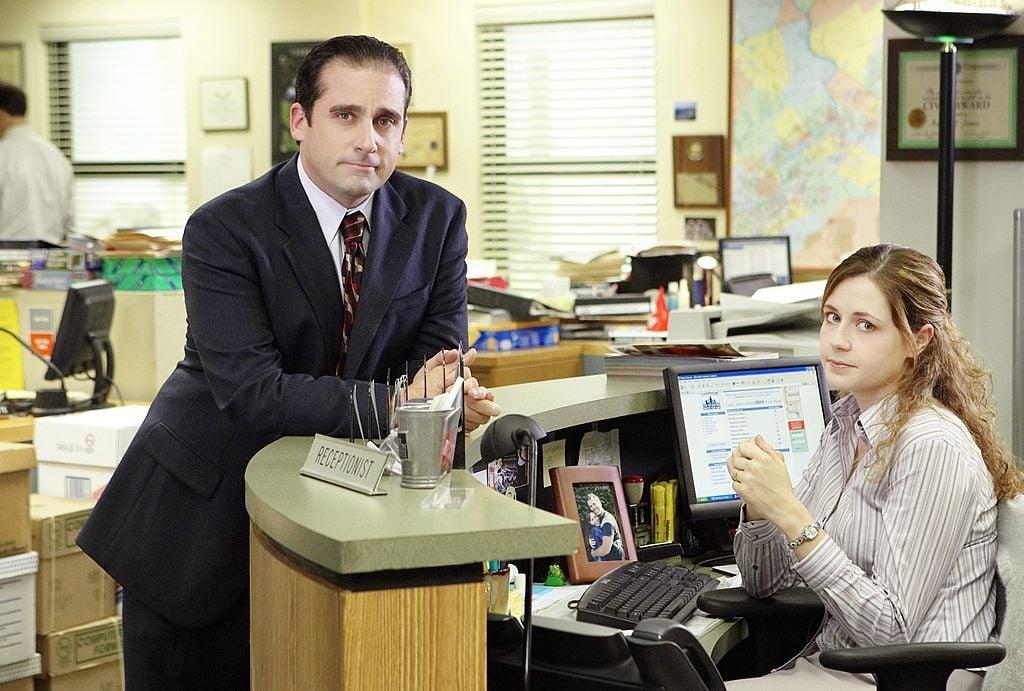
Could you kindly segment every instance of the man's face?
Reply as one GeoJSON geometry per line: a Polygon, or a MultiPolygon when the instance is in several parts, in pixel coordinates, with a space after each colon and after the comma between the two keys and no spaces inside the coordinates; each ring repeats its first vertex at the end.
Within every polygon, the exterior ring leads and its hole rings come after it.
{"type": "Polygon", "coordinates": [[[590,496],[587,500],[588,507],[596,516],[600,517],[603,513],[603,508],[601,503],[599,499],[594,496],[590,496]]]}
{"type": "Polygon", "coordinates": [[[397,71],[376,66],[356,67],[336,59],[324,67],[320,76],[323,94],[315,101],[310,118],[298,103],[291,106],[291,134],[300,144],[302,163],[311,180],[322,190],[347,208],[356,207],[374,191],[383,185],[393,172],[404,143],[405,127],[405,88],[397,71]]]}

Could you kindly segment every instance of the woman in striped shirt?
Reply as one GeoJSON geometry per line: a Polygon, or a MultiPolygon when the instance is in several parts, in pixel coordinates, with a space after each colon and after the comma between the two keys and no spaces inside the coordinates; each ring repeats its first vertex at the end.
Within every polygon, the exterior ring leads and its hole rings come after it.
{"type": "MultiPolygon", "coordinates": [[[[831,388],[848,394],[833,405],[833,415],[810,466],[795,489],[791,485],[782,456],[759,436],[738,445],[727,462],[735,490],[745,502],[734,549],[747,592],[761,598],[801,582],[820,595],[827,613],[818,634],[789,668],[760,679],[729,683],[729,688],[838,688],[872,687],[872,678],[822,669],[815,652],[830,648],[883,645],[915,641],[986,641],[995,627],[996,505],[1024,489],[1018,464],[994,431],[989,374],[976,364],[948,314],[943,273],[932,259],[914,250],[891,244],[860,248],[831,273],[823,293],[820,352],[831,388]]],[[[950,688],[980,687],[980,676],[960,670],[951,677],[950,688]]]]}

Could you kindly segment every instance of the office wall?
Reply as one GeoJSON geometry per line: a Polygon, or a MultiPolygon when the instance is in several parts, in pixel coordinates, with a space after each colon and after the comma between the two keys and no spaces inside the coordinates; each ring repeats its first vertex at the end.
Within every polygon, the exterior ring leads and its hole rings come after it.
{"type": "MultiPolygon", "coordinates": [[[[993,371],[998,431],[1007,444],[1011,443],[1012,427],[1012,286],[1012,231],[1013,209],[1024,208],[1024,162],[986,162],[962,161],[955,163],[952,299],[954,320],[976,352],[993,371]]],[[[938,166],[936,162],[883,162],[881,176],[881,240],[911,246],[935,257],[936,247],[938,166]]],[[[885,39],[909,37],[886,21],[885,39]]],[[[1024,21],[1018,21],[1010,28],[1011,33],[1024,34],[1024,21]]]]}
{"type": "MultiPolygon", "coordinates": [[[[31,122],[40,132],[48,131],[46,56],[39,29],[48,25],[117,25],[169,20],[179,23],[186,48],[189,196],[192,208],[202,202],[201,160],[204,146],[250,147],[255,176],[266,170],[270,161],[270,46],[271,42],[308,41],[344,33],[371,33],[391,42],[410,45],[414,87],[413,110],[448,112],[449,168],[433,179],[467,201],[471,256],[479,256],[478,228],[479,188],[475,0],[313,0],[285,3],[269,0],[179,0],[170,4],[164,0],[0,0],[0,42],[24,43],[31,122]],[[250,129],[243,132],[205,132],[200,128],[198,91],[200,79],[241,76],[249,79],[250,129]]],[[[658,34],[659,234],[667,241],[681,241],[684,216],[714,216],[724,230],[724,210],[678,210],[672,205],[671,136],[679,134],[727,134],[728,115],[728,3],[724,0],[654,0],[658,34]],[[698,101],[698,120],[675,123],[671,108],[676,100],[698,101]]],[[[584,13],[586,6],[616,5],[605,0],[566,0],[558,4],[584,13]]],[[[543,3],[536,0],[488,0],[482,4],[520,8],[543,3]]],[[[131,136],[131,113],[110,113],[124,122],[125,136],[131,136]]]]}

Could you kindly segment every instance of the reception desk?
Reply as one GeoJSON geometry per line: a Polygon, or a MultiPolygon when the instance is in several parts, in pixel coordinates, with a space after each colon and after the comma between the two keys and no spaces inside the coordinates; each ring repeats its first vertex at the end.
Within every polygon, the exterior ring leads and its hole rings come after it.
{"type": "Polygon", "coordinates": [[[266,447],[252,459],[246,471],[246,504],[251,520],[251,654],[253,689],[484,688],[486,684],[486,610],[481,563],[491,559],[506,560],[563,555],[575,551],[579,534],[575,522],[512,500],[483,486],[464,471],[452,472],[443,491],[405,489],[394,476],[381,480],[386,496],[368,496],[298,474],[313,439],[306,437],[286,437],[266,447]]]}

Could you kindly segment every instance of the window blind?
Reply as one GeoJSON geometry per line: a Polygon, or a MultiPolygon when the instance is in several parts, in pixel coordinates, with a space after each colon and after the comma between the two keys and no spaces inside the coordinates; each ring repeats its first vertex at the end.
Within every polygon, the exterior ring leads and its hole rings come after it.
{"type": "Polygon", "coordinates": [[[51,139],[71,159],[75,173],[74,196],[75,227],[78,232],[101,238],[118,229],[146,227],[182,227],[189,211],[185,173],[186,141],[184,66],[181,38],[135,39],[55,41],[48,44],[50,89],[51,139]]]}
{"type": "Polygon", "coordinates": [[[557,258],[585,260],[610,250],[633,251],[655,243],[657,237],[655,44],[653,18],[636,18],[479,26],[478,35],[481,102],[482,216],[483,257],[496,260],[499,272],[508,278],[511,290],[528,295],[539,294],[544,277],[554,274],[557,258]]]}

